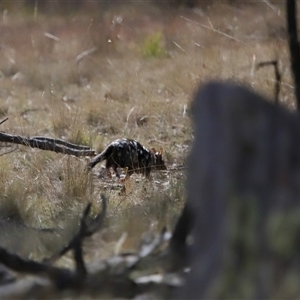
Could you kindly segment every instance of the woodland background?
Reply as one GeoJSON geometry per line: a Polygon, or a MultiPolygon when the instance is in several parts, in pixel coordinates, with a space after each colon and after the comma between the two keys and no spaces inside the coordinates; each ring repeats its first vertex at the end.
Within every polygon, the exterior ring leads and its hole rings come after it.
{"type": "MultiPolygon", "coordinates": [[[[109,199],[106,219],[102,230],[83,245],[87,261],[106,258],[118,251],[136,251],[144,232],[158,233],[165,227],[172,232],[184,204],[185,160],[194,137],[188,110],[196,87],[212,79],[229,80],[243,84],[271,98],[274,94],[275,77],[273,67],[257,68],[258,63],[277,59],[281,74],[280,103],[292,111],[295,106],[294,92],[290,71],[284,3],[273,1],[100,1],[0,1],[1,16],[0,25],[0,117],[10,119],[1,125],[1,131],[24,136],[44,136],[63,139],[70,142],[90,146],[98,152],[115,139],[124,137],[136,139],[147,147],[163,148],[169,172],[154,173],[151,182],[134,175],[123,194],[119,181],[107,179],[99,164],[90,175],[85,170],[89,158],[80,158],[9,144],[1,144],[0,175],[0,218],[11,225],[1,227],[0,242],[2,246],[23,256],[39,260],[56,252],[76,230],[84,208],[88,202],[92,202],[91,215],[96,215],[101,209],[100,193],[106,194],[109,199]],[[64,240],[57,236],[56,229],[63,230],[64,240]],[[122,236],[122,246],[117,243],[122,236]],[[42,230],[48,230],[47,238],[42,230]]],[[[70,267],[74,264],[70,255],[58,260],[58,266],[70,267]]]]}

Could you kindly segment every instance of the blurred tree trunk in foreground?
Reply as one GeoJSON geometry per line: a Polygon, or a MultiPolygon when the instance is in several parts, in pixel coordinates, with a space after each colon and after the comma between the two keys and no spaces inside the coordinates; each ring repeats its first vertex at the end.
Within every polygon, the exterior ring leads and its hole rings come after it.
{"type": "Polygon", "coordinates": [[[196,242],[188,252],[191,268],[186,284],[179,293],[178,298],[191,299],[238,299],[253,298],[257,299],[288,298],[297,298],[300,294],[300,238],[300,120],[297,114],[286,111],[283,107],[275,105],[244,88],[232,84],[210,83],[197,92],[192,108],[195,133],[195,138],[189,159],[188,176],[188,197],[186,211],[194,217],[195,225],[192,231],[196,242]]]}

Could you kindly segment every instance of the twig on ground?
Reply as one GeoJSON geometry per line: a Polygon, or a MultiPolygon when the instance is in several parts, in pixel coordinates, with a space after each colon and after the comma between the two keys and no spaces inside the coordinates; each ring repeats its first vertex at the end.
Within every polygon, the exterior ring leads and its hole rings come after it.
{"type": "Polygon", "coordinates": [[[97,47],[93,47],[93,48],[86,50],[81,53],[75,58],[75,62],[77,63],[84,58],[84,57],[89,55],[94,52],[98,49],[97,47]]]}
{"type": "Polygon", "coordinates": [[[151,139],[150,138],[147,142],[150,144],[156,142],[154,143],[166,144],[164,145],[169,144],[169,142],[165,142],[157,139],[155,138],[151,139]]]}
{"type": "Polygon", "coordinates": [[[4,122],[8,120],[8,117],[6,118],[0,122],[0,125],[4,123],[4,122]]]}
{"type": "Polygon", "coordinates": [[[44,36],[48,37],[49,38],[58,42],[61,40],[56,36],[50,33],[46,32],[44,32],[44,36]]]}
{"type": "Polygon", "coordinates": [[[174,45],[180,49],[183,53],[187,55],[187,52],[183,49],[184,48],[180,46],[177,42],[173,41],[172,41],[174,45]]]}
{"type": "Polygon", "coordinates": [[[235,36],[228,35],[228,34],[214,28],[212,26],[210,27],[206,25],[200,23],[191,19],[187,18],[183,16],[181,16],[181,18],[189,22],[191,22],[198,25],[202,27],[210,30],[221,35],[237,42],[245,46],[249,47],[249,45],[234,37],[235,36]]]}
{"type": "Polygon", "coordinates": [[[0,156],[3,156],[11,153],[16,151],[18,148],[19,147],[16,147],[10,150],[0,154],[0,156]]]}

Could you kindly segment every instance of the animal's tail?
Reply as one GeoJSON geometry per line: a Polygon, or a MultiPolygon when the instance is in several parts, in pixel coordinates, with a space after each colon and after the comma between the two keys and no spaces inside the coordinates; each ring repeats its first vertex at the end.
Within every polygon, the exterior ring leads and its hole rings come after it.
{"type": "Polygon", "coordinates": [[[97,155],[89,162],[87,167],[90,169],[94,168],[96,164],[97,164],[102,161],[107,159],[109,155],[108,155],[111,149],[109,148],[111,147],[107,147],[106,149],[99,154],[97,155]]]}

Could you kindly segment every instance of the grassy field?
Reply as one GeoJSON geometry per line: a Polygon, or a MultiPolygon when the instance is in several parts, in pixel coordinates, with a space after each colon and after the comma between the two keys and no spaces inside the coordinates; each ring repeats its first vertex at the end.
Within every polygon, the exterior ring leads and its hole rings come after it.
{"type": "MultiPolygon", "coordinates": [[[[10,249],[34,258],[46,257],[57,250],[76,229],[84,206],[91,200],[94,214],[100,211],[100,194],[104,193],[109,199],[108,213],[104,229],[85,244],[85,253],[89,260],[107,257],[115,252],[118,240],[125,232],[127,236],[120,251],[134,251],[138,247],[141,236],[146,232],[157,232],[165,227],[172,231],[184,202],[185,169],[175,167],[184,166],[193,137],[189,113],[189,107],[194,91],[199,85],[212,79],[231,80],[247,85],[269,97],[273,97],[275,80],[273,69],[269,67],[257,70],[256,63],[278,59],[282,78],[280,102],[289,109],[294,109],[293,84],[291,80],[285,29],[285,11],[279,2],[274,7],[270,2],[255,3],[248,2],[232,5],[224,3],[205,4],[193,10],[181,9],[168,10],[146,4],[140,5],[115,5],[106,10],[85,10],[65,15],[45,15],[34,11],[8,10],[4,12],[0,21],[0,118],[10,117],[1,127],[1,131],[26,136],[44,136],[64,139],[71,142],[90,146],[99,151],[116,138],[128,137],[138,140],[146,147],[164,148],[164,156],[169,172],[154,173],[152,181],[133,175],[124,195],[117,180],[105,178],[99,164],[90,175],[84,171],[89,158],[77,158],[21,146],[1,145],[0,174],[0,218],[11,222],[10,226],[1,226],[0,243],[10,249]],[[55,235],[48,231],[47,237],[41,229],[54,229],[55,235]]],[[[66,259],[61,264],[68,265],[70,260],[66,259]]]]}

